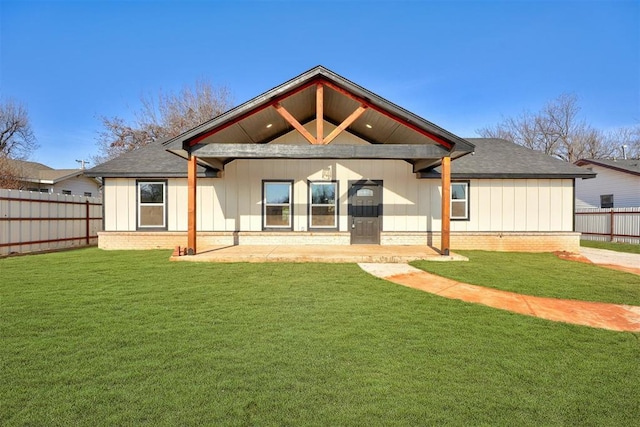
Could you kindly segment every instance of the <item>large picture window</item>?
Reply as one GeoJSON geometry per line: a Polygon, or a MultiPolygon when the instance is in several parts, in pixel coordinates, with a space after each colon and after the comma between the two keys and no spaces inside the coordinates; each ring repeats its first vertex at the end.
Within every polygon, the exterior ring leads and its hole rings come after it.
{"type": "Polygon", "coordinates": [[[309,228],[329,228],[333,229],[337,228],[337,182],[309,182],[309,208],[310,212],[309,219],[309,228]]]}
{"type": "Polygon", "coordinates": [[[144,182],[140,181],[138,185],[138,228],[166,228],[166,182],[144,182]]]}
{"type": "Polygon", "coordinates": [[[451,220],[469,220],[469,182],[451,182],[451,220]]]}
{"type": "Polygon", "coordinates": [[[265,229],[292,229],[292,216],[293,212],[292,189],[292,182],[284,181],[265,181],[263,184],[264,201],[263,206],[263,225],[265,229]]]}

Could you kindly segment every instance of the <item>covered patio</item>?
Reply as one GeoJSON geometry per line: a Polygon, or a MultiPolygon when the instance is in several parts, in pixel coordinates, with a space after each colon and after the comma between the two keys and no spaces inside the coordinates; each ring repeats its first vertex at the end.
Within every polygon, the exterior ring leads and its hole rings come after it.
{"type": "Polygon", "coordinates": [[[452,253],[445,256],[433,247],[418,245],[389,246],[373,245],[264,245],[233,245],[204,248],[196,254],[191,256],[180,256],[177,250],[171,257],[171,261],[203,262],[307,262],[330,263],[404,263],[417,260],[450,261],[463,261],[468,259],[462,256],[452,253]]]}
{"type": "MultiPolygon", "coordinates": [[[[294,160],[305,161],[320,159],[373,161],[378,160],[403,160],[410,164],[416,180],[419,173],[441,166],[441,232],[440,253],[448,256],[450,244],[450,161],[473,152],[474,146],[467,141],[383,99],[361,87],[322,67],[317,67],[190,131],[164,143],[167,150],[187,160],[188,190],[188,240],[185,255],[195,255],[201,252],[196,246],[197,234],[197,169],[199,165],[215,171],[216,177],[224,179],[226,166],[237,160],[294,160]],[[335,142],[342,133],[350,133],[349,142],[335,142]],[[296,140],[287,140],[284,136],[293,132],[296,140]]],[[[353,233],[358,234],[368,226],[360,216],[376,216],[355,207],[350,202],[347,214],[353,233]]],[[[361,243],[380,242],[380,226],[376,224],[368,242],[356,242],[352,234],[351,244],[359,244],[354,249],[338,251],[342,254],[363,253],[361,243]]],[[[418,246],[406,246],[418,259],[435,254],[431,248],[418,246]]],[[[381,258],[403,257],[394,253],[402,250],[380,248],[380,252],[369,256],[381,258]]],[[[276,257],[279,251],[269,252],[262,248],[255,251],[257,258],[276,257]]],[[[300,254],[312,254],[321,251],[315,244],[301,250],[300,254]]],[[[381,214],[383,208],[381,203],[374,208],[381,214]]],[[[330,168],[326,180],[332,180],[330,168]]],[[[239,249],[247,257],[249,252],[239,249]]],[[[222,249],[226,254],[230,249],[222,249]]]]}

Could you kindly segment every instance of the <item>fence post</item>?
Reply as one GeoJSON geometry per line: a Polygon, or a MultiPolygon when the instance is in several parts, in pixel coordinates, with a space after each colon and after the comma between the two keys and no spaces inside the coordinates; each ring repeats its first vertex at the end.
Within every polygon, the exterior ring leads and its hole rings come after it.
{"type": "Polygon", "coordinates": [[[88,198],[85,202],[85,228],[86,244],[89,245],[90,243],[90,207],[88,198]]]}
{"type": "Polygon", "coordinates": [[[614,211],[612,208],[610,211],[610,241],[613,242],[614,240],[614,211]]]}

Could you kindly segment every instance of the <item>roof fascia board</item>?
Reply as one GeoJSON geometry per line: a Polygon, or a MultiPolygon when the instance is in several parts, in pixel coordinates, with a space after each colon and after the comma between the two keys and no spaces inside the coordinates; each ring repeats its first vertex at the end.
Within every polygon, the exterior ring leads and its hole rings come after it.
{"type": "MultiPolygon", "coordinates": [[[[552,173],[451,173],[451,178],[454,179],[531,179],[559,179],[582,178],[584,179],[595,178],[596,174],[594,173],[586,173],[582,174],[578,173],[560,173],[556,174],[552,173]]],[[[419,178],[424,179],[441,179],[441,173],[432,171],[430,172],[423,172],[419,173],[419,178]]]]}
{"type": "Polygon", "coordinates": [[[584,159],[586,160],[579,160],[575,162],[575,165],[580,166],[587,164],[591,164],[597,166],[603,167],[608,169],[615,170],[620,172],[638,176],[640,176],[640,172],[633,171],[623,168],[607,164],[592,160],[584,159]]]}

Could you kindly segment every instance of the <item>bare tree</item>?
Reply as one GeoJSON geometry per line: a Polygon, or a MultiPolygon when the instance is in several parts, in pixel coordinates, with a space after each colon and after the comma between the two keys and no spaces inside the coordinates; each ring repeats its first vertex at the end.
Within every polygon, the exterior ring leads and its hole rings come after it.
{"type": "Polygon", "coordinates": [[[22,190],[26,189],[26,185],[25,181],[21,177],[21,171],[12,160],[5,156],[0,156],[0,189],[18,189],[22,190]]]}
{"type": "Polygon", "coordinates": [[[13,158],[20,159],[28,157],[34,150],[38,148],[36,140],[32,130],[28,113],[25,107],[18,102],[12,99],[8,99],[0,103],[0,157],[13,158]]]}
{"type": "Polygon", "coordinates": [[[606,135],[607,140],[613,151],[612,156],[617,158],[640,159],[640,124],[636,124],[635,126],[623,127],[613,130],[606,135]]]}
{"type": "Polygon", "coordinates": [[[93,159],[96,164],[106,161],[126,152],[131,151],[157,140],[163,138],[176,136],[223,113],[232,107],[232,98],[226,86],[215,87],[208,81],[198,80],[193,88],[186,87],[177,93],[165,93],[161,92],[155,97],[141,95],[141,108],[134,113],[134,120],[130,123],[119,117],[101,117],[103,129],[99,132],[97,144],[101,153],[93,159]]]}
{"type": "Polygon", "coordinates": [[[581,158],[606,158],[612,155],[614,149],[601,131],[595,129],[579,118],[580,108],[575,94],[563,94],[548,103],[539,112],[533,113],[527,111],[515,118],[507,118],[493,127],[482,128],[477,131],[481,136],[507,139],[529,148],[543,152],[569,162],[573,162],[581,158]]]}

